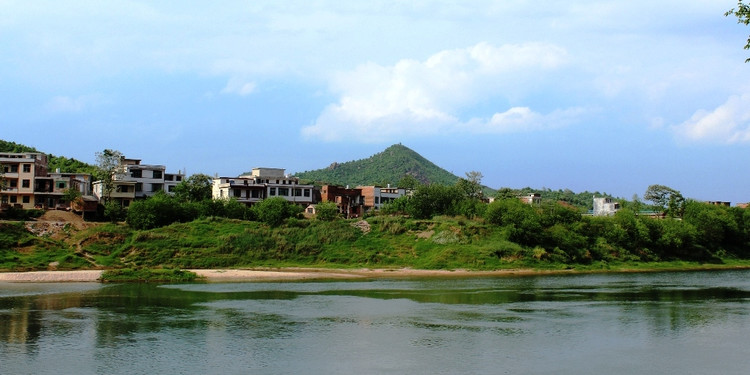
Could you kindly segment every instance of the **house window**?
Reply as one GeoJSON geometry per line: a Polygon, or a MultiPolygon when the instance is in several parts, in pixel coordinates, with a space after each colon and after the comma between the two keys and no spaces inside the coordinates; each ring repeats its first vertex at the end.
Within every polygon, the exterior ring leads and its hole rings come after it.
{"type": "Polygon", "coordinates": [[[17,203],[17,196],[13,195],[11,196],[10,197],[10,203],[17,203]]]}
{"type": "Polygon", "coordinates": [[[143,190],[142,183],[136,183],[135,186],[135,192],[141,192],[143,190]]]}
{"type": "Polygon", "coordinates": [[[9,181],[9,187],[12,188],[17,188],[17,180],[13,179],[12,179],[10,180],[9,181]]]}
{"type": "Polygon", "coordinates": [[[259,194],[261,192],[257,190],[253,190],[251,193],[252,198],[259,198],[259,194]]]}
{"type": "Polygon", "coordinates": [[[281,196],[289,196],[289,189],[287,188],[278,188],[279,194],[281,196]]]}
{"type": "Polygon", "coordinates": [[[375,204],[380,204],[380,198],[376,196],[375,199],[375,204]]]}
{"type": "Polygon", "coordinates": [[[157,192],[163,190],[163,184],[151,184],[151,191],[153,192],[157,192]]]}
{"type": "Polygon", "coordinates": [[[66,182],[62,181],[58,181],[56,184],[58,189],[65,189],[66,187],[66,182]]]}
{"type": "Polygon", "coordinates": [[[22,187],[25,188],[29,188],[30,186],[30,180],[26,179],[22,180],[22,187]]]}
{"type": "Polygon", "coordinates": [[[158,179],[162,178],[162,172],[157,170],[153,171],[153,178],[160,178],[158,179]]]}
{"type": "Polygon", "coordinates": [[[176,177],[176,181],[180,182],[181,180],[182,182],[182,177],[181,175],[177,175],[176,177]]]}
{"type": "Polygon", "coordinates": [[[30,173],[31,171],[31,165],[29,164],[24,164],[23,167],[23,172],[26,173],[30,173]]]}
{"type": "Polygon", "coordinates": [[[136,170],[131,170],[131,177],[136,178],[142,178],[142,170],[138,169],[134,169],[136,170]]]}
{"type": "Polygon", "coordinates": [[[174,185],[170,185],[168,188],[168,190],[170,193],[174,191],[175,186],[174,185]]]}
{"type": "Polygon", "coordinates": [[[270,190],[269,195],[274,196],[276,195],[276,189],[277,188],[274,187],[270,188],[270,190]]]}
{"type": "Polygon", "coordinates": [[[30,203],[30,197],[28,196],[23,196],[22,198],[22,202],[25,203],[30,203]]]}
{"type": "Polygon", "coordinates": [[[306,197],[310,197],[310,189],[304,189],[304,196],[306,197]]]}
{"type": "Polygon", "coordinates": [[[234,189],[233,192],[233,196],[236,197],[240,198],[241,197],[241,193],[242,193],[240,189],[234,189]]]}
{"type": "Polygon", "coordinates": [[[18,165],[11,165],[10,168],[10,173],[18,173],[18,165]]]}
{"type": "Polygon", "coordinates": [[[302,189],[294,189],[294,196],[302,196],[302,189]]]}

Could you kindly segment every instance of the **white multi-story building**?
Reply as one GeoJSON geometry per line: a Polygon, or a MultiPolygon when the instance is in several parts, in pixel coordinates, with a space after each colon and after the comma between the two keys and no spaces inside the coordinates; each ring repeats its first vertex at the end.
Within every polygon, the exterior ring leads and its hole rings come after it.
{"type": "MultiPolygon", "coordinates": [[[[174,174],[166,173],[166,167],[163,165],[153,165],[141,164],[141,159],[136,159],[122,158],[117,171],[113,176],[114,188],[110,197],[126,208],[133,200],[149,198],[161,190],[171,194],[175,187],[184,180],[184,173],[179,172],[174,174]]],[[[101,201],[105,199],[102,181],[96,181],[93,185],[94,195],[101,201]]]]}
{"type": "Polygon", "coordinates": [[[151,165],[141,164],[141,159],[132,159],[124,158],[121,162],[119,173],[115,176],[115,181],[131,181],[135,183],[134,187],[135,191],[135,199],[150,197],[160,191],[171,193],[176,185],[180,183],[184,178],[184,174],[179,172],[175,174],[167,174],[165,165],[151,165]]]}
{"type": "Polygon", "coordinates": [[[213,183],[212,198],[217,199],[228,199],[233,198],[247,205],[251,205],[267,198],[280,197],[292,203],[307,206],[313,202],[313,185],[300,185],[298,177],[287,176],[284,169],[259,167],[253,168],[251,173],[235,177],[220,177],[214,178],[213,183]]]}
{"type": "Polygon", "coordinates": [[[610,198],[600,197],[601,198],[593,197],[593,216],[611,216],[615,214],[620,208],[619,203],[614,201],[610,198]]]}

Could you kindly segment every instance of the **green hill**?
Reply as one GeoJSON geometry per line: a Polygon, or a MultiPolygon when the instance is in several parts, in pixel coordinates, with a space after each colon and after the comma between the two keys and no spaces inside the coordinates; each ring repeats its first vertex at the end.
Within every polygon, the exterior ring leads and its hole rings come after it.
{"type": "MultiPolygon", "coordinates": [[[[48,171],[53,172],[57,169],[65,173],[85,173],[94,174],[96,170],[96,167],[90,164],[75,159],[62,156],[56,156],[51,154],[47,154],[48,158],[48,171]]],[[[28,146],[4,140],[0,140],[0,152],[11,153],[26,153],[30,152],[37,153],[42,152],[33,147],[28,146]]]]}
{"type": "Polygon", "coordinates": [[[368,158],[342,163],[332,163],[328,168],[302,172],[295,175],[301,179],[322,183],[341,185],[377,185],[384,186],[388,184],[397,185],[400,180],[406,176],[410,176],[422,183],[437,183],[451,186],[457,182],[458,177],[439,167],[414,151],[400,144],[396,144],[368,158]]]}

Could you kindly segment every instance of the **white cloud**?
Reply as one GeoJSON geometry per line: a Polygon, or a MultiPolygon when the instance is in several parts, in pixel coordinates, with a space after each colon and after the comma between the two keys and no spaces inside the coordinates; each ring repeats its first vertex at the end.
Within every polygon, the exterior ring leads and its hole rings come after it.
{"type": "Polygon", "coordinates": [[[505,45],[497,47],[487,43],[481,43],[467,48],[441,51],[422,61],[408,59],[400,60],[390,67],[372,63],[361,65],[352,71],[337,74],[332,80],[331,89],[341,96],[337,103],[328,105],[313,125],[303,128],[303,136],[331,141],[349,139],[364,141],[378,141],[404,136],[426,135],[462,129],[481,132],[520,131],[533,124],[548,123],[550,117],[534,113],[528,108],[512,108],[505,112],[496,114],[488,121],[472,120],[465,124],[459,117],[459,112],[489,97],[516,96],[525,89],[517,84],[522,77],[537,77],[542,71],[556,68],[566,62],[567,52],[558,46],[539,43],[505,45]]]}
{"type": "Polygon", "coordinates": [[[246,96],[253,93],[256,89],[256,85],[254,82],[241,79],[234,77],[228,81],[227,85],[223,88],[221,92],[225,94],[236,94],[242,96],[246,96]]]}
{"type": "Polygon", "coordinates": [[[700,110],[696,112],[690,119],[672,129],[680,136],[692,141],[704,141],[724,143],[750,142],[750,94],[744,94],[731,96],[726,102],[712,111],[700,110]]]}
{"type": "Polygon", "coordinates": [[[459,126],[472,133],[491,134],[498,134],[529,131],[547,130],[557,128],[568,125],[574,122],[587,111],[581,108],[573,108],[562,110],[557,110],[545,115],[534,111],[527,107],[513,107],[502,113],[496,113],[488,120],[475,119],[459,126]]]}

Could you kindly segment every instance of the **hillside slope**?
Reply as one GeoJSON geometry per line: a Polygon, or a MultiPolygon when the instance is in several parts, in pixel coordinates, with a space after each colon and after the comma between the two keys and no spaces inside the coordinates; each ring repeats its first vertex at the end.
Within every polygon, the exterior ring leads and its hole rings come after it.
{"type": "Polygon", "coordinates": [[[458,177],[441,168],[407,147],[400,144],[396,144],[389,147],[383,151],[367,158],[343,163],[333,163],[327,168],[297,173],[296,177],[317,182],[341,185],[379,185],[384,186],[388,184],[396,185],[402,178],[408,175],[423,183],[436,183],[448,185],[456,184],[458,177]]]}

